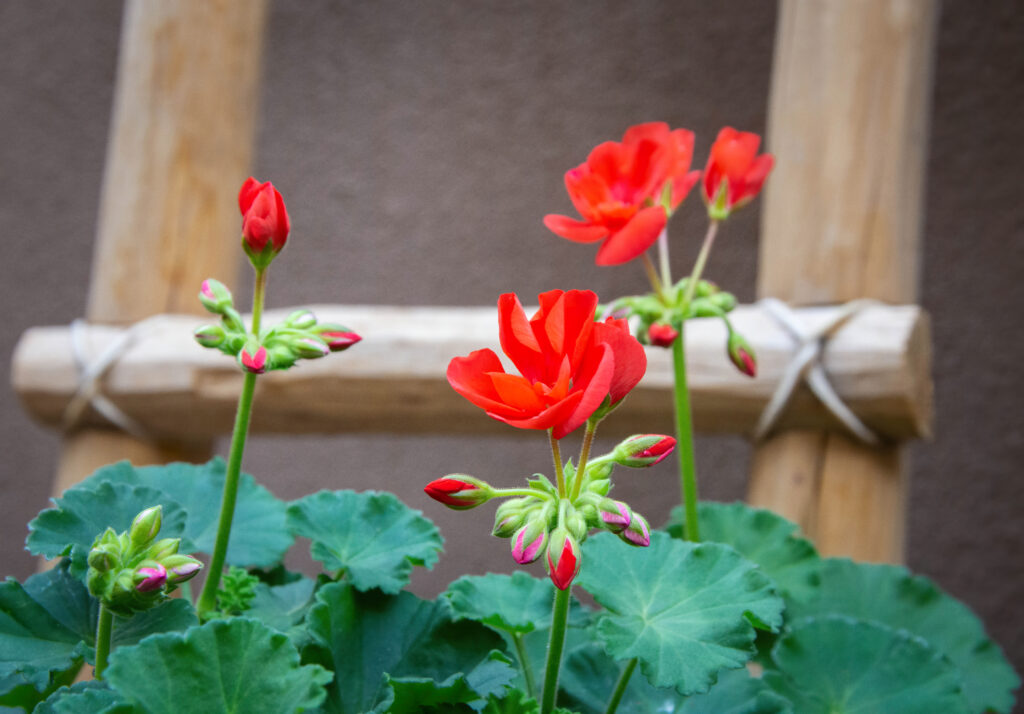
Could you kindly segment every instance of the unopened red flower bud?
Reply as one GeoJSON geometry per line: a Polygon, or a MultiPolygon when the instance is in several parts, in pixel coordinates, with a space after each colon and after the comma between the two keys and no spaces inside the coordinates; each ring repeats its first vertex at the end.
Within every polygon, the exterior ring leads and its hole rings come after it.
{"type": "Polygon", "coordinates": [[[539,523],[540,519],[531,519],[531,521],[519,529],[512,538],[511,547],[514,560],[520,564],[529,564],[539,558],[548,540],[547,523],[539,523]]]}
{"type": "Polygon", "coordinates": [[[243,248],[257,270],[266,267],[276,255],[285,245],[290,229],[290,222],[282,196],[270,182],[261,183],[250,176],[241,187],[238,198],[240,211],[243,217],[242,233],[243,237],[243,248]]]}
{"type": "Polygon", "coordinates": [[[203,280],[199,294],[199,300],[208,311],[215,314],[222,314],[225,309],[232,306],[232,295],[225,285],[213,278],[203,280]]]}
{"type": "Polygon", "coordinates": [[[568,589],[579,572],[581,564],[581,554],[579,545],[566,529],[559,527],[552,532],[551,537],[547,550],[547,559],[549,574],[554,585],[561,590],[568,589]]]}
{"type": "Polygon", "coordinates": [[[618,464],[633,468],[640,468],[652,466],[658,463],[668,456],[675,449],[676,441],[672,436],[653,434],[631,436],[619,444],[612,453],[613,459],[618,464]]]}
{"type": "Polygon", "coordinates": [[[203,347],[210,348],[215,348],[220,346],[226,339],[226,334],[224,330],[220,325],[202,325],[193,332],[193,336],[197,343],[203,347]]]}
{"type": "Polygon", "coordinates": [[[618,535],[622,540],[631,545],[642,547],[647,547],[650,543],[650,530],[649,525],[645,518],[638,513],[631,511],[631,520],[629,525],[618,535]]]}
{"type": "Polygon", "coordinates": [[[361,341],[361,336],[354,332],[342,326],[334,325],[321,325],[316,331],[318,336],[326,343],[332,352],[338,352],[343,351],[361,341]]]}
{"type": "Polygon", "coordinates": [[[653,323],[648,330],[648,337],[650,344],[661,347],[671,347],[679,334],[677,330],[667,323],[653,323]]]}
{"type": "Polygon", "coordinates": [[[598,510],[598,514],[605,528],[614,533],[618,534],[625,530],[631,523],[631,512],[628,506],[622,502],[609,499],[605,499],[601,504],[598,510]]]}
{"type": "Polygon", "coordinates": [[[433,481],[424,488],[425,493],[432,498],[453,509],[460,510],[472,508],[484,503],[492,497],[493,492],[490,486],[481,480],[469,476],[458,474],[453,474],[433,481]]]}
{"type": "Polygon", "coordinates": [[[240,351],[238,357],[239,364],[244,371],[256,374],[261,374],[265,373],[268,367],[268,358],[267,351],[262,345],[255,349],[248,345],[240,351]]]}
{"type": "Polygon", "coordinates": [[[135,589],[139,592],[151,592],[161,589],[165,584],[167,580],[167,572],[163,564],[152,562],[136,569],[135,574],[135,589]]]}
{"type": "Polygon", "coordinates": [[[727,353],[730,360],[739,371],[750,377],[755,377],[757,369],[756,355],[747,341],[741,335],[731,330],[727,344],[727,353]]]}

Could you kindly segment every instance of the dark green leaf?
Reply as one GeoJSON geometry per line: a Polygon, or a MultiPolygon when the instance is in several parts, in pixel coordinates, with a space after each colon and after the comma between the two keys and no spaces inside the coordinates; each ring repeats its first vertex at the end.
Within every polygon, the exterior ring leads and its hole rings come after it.
{"type": "Polygon", "coordinates": [[[87,681],[59,689],[33,710],[34,714],[143,714],[130,705],[124,703],[120,696],[103,682],[97,681],[87,681]]]}
{"type": "Polygon", "coordinates": [[[880,624],[835,615],[801,620],[780,638],[771,655],[779,671],[766,671],[763,681],[792,702],[795,710],[801,714],[876,714],[880,712],[906,714],[969,714],[957,670],[948,659],[921,639],[880,624]]]}
{"type": "MultiPolygon", "coordinates": [[[[700,534],[703,542],[714,542],[728,544],[746,558],[756,563],[775,583],[780,592],[796,598],[806,599],[814,594],[818,586],[820,559],[813,545],[806,539],[798,535],[798,525],[768,510],[755,508],[742,503],[701,502],[698,507],[700,534]]],[[[682,537],[683,510],[678,507],[673,510],[667,531],[675,537],[682,537]]]]}
{"type": "Polygon", "coordinates": [[[577,581],[608,611],[597,615],[596,635],[615,660],[639,659],[642,672],[654,686],[672,686],[685,695],[706,691],[715,681],[719,670],[740,668],[752,655],[755,632],[750,622],[759,622],[773,628],[781,624],[783,603],[758,567],[727,546],[713,543],[695,544],[674,539],[656,531],[648,548],[631,548],[611,534],[598,534],[584,543],[582,569],[577,581]]]}
{"type": "Polygon", "coordinates": [[[258,584],[255,589],[255,596],[246,615],[259,620],[272,628],[285,633],[301,622],[313,601],[314,580],[303,578],[287,584],[270,587],[262,583],[258,584]]]}
{"type": "Polygon", "coordinates": [[[324,698],[324,687],[331,679],[330,673],[315,665],[300,666],[298,652],[285,636],[250,618],[239,617],[228,620],[216,620],[181,634],[154,635],[134,646],[120,648],[113,653],[105,677],[110,686],[132,703],[142,706],[151,714],[245,714],[253,712],[297,712],[317,706],[324,698]]]}
{"type": "Polygon", "coordinates": [[[442,682],[424,678],[409,677],[397,679],[386,678],[393,691],[393,699],[387,710],[388,714],[412,714],[439,709],[471,712],[470,704],[482,704],[482,696],[503,693],[513,674],[508,657],[499,652],[493,650],[488,657],[468,674],[454,674],[442,682]]]}
{"type": "Polygon", "coordinates": [[[535,578],[522,571],[517,571],[510,575],[489,573],[483,576],[464,576],[450,584],[445,594],[450,601],[456,617],[474,620],[496,629],[523,634],[550,626],[554,589],[549,579],[535,578]]]}
{"type": "MultiPolygon", "coordinates": [[[[140,485],[87,481],[65,491],[62,497],[54,499],[55,508],[44,510],[28,524],[30,533],[25,544],[31,553],[51,558],[70,555],[72,572],[81,578],[87,570],[86,558],[97,536],[110,527],[119,533],[128,529],[132,521],[142,510],[157,505],[163,505],[161,537],[170,538],[183,536],[186,516],[180,505],[160,491],[140,485]]],[[[188,552],[192,545],[183,540],[181,552],[188,552]]]]}
{"type": "MultiPolygon", "coordinates": [[[[86,486],[103,482],[138,484],[159,490],[169,499],[179,504],[187,513],[185,534],[195,547],[186,548],[183,541],[181,552],[199,551],[211,554],[215,543],[227,465],[222,459],[216,458],[205,464],[172,463],[164,465],[136,467],[127,462],[120,462],[100,469],[82,483],[86,486]]],[[[285,504],[264,487],[256,483],[252,476],[243,473],[240,477],[227,557],[227,564],[242,566],[271,566],[278,563],[294,542],[285,525],[285,504]]],[[[176,534],[165,534],[162,530],[161,536],[172,537],[176,534]]]]}
{"type": "Polygon", "coordinates": [[[420,565],[430,568],[436,563],[443,541],[436,526],[418,511],[410,509],[390,493],[342,491],[322,491],[291,503],[287,511],[288,526],[293,534],[312,540],[311,555],[329,570],[343,571],[347,579],[360,590],[380,589],[388,593],[396,593],[408,583],[413,566],[420,565]]]}
{"type": "Polygon", "coordinates": [[[847,559],[836,558],[823,560],[821,590],[818,597],[807,603],[795,602],[787,614],[791,621],[804,616],[827,614],[840,614],[881,623],[919,636],[945,655],[959,668],[965,695],[973,713],[992,709],[1007,714],[1014,706],[1013,690],[1020,686],[1020,679],[1006,660],[998,645],[989,639],[979,618],[966,606],[942,591],[928,578],[912,575],[902,566],[856,563],[847,559]]]}
{"type": "Polygon", "coordinates": [[[538,702],[530,697],[524,692],[520,690],[509,690],[504,698],[498,698],[493,696],[489,697],[486,706],[482,709],[482,714],[540,714],[540,708],[538,702]]]}
{"type": "Polygon", "coordinates": [[[492,661],[492,651],[502,647],[501,637],[477,623],[468,621],[453,622],[447,603],[425,601],[406,591],[392,596],[377,591],[361,592],[348,583],[334,583],[321,588],[307,617],[307,627],[316,642],[305,650],[304,656],[333,669],[336,678],[329,688],[324,710],[331,713],[355,713],[386,709],[393,697],[385,673],[392,681],[429,679],[444,684],[454,675],[462,674],[480,698],[486,697],[512,678],[513,671],[506,667],[505,674],[495,679],[493,667],[478,670],[481,665],[492,661]],[[473,672],[489,675],[476,681],[473,672]]]}

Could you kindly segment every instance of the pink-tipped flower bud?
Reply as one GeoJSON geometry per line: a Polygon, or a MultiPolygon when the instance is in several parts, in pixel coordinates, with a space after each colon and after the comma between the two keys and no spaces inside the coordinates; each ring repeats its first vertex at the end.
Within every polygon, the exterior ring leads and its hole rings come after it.
{"type": "Polygon", "coordinates": [[[648,330],[648,337],[650,344],[657,346],[666,348],[671,347],[679,334],[677,330],[667,323],[653,323],[648,330]]]}
{"type": "Polygon", "coordinates": [[[145,509],[134,518],[129,531],[129,537],[131,545],[138,550],[148,547],[160,531],[162,520],[162,507],[158,505],[145,509]]]}
{"type": "Polygon", "coordinates": [[[265,268],[285,245],[290,229],[289,217],[281,194],[276,190],[271,182],[261,183],[250,176],[241,187],[238,197],[240,211],[243,217],[242,235],[243,239],[243,248],[256,269],[265,268]]]}
{"type": "Polygon", "coordinates": [[[167,572],[165,568],[162,564],[151,561],[147,561],[145,565],[136,569],[134,578],[136,591],[145,593],[155,591],[163,588],[167,580],[167,572]]]}
{"type": "Polygon", "coordinates": [[[290,346],[295,355],[302,359],[315,359],[323,357],[329,354],[330,350],[326,343],[320,339],[315,337],[306,337],[293,341],[290,346]]]}
{"type": "Polygon", "coordinates": [[[201,326],[195,329],[193,333],[194,338],[199,345],[206,348],[216,348],[223,344],[226,338],[226,332],[221,326],[211,324],[201,326]]]}
{"type": "Polygon", "coordinates": [[[547,524],[544,519],[534,518],[516,532],[511,541],[511,548],[513,557],[516,562],[523,565],[531,563],[540,557],[548,540],[547,524]]]}
{"type": "Polygon", "coordinates": [[[735,331],[730,331],[729,338],[727,344],[727,353],[730,360],[739,371],[752,378],[756,376],[757,366],[756,359],[756,355],[747,341],[735,331]]]}
{"type": "Polygon", "coordinates": [[[247,345],[238,353],[238,363],[244,371],[256,374],[262,374],[266,372],[268,367],[268,356],[267,351],[262,345],[254,349],[247,345]]]}
{"type": "Polygon", "coordinates": [[[170,586],[175,586],[192,578],[199,573],[203,566],[201,562],[191,556],[175,554],[164,559],[162,562],[167,571],[167,584],[170,586]]]}
{"type": "Polygon", "coordinates": [[[342,352],[362,340],[361,336],[345,327],[338,325],[324,324],[326,325],[319,325],[316,331],[317,335],[326,343],[332,352],[342,352]]]}
{"type": "Polygon", "coordinates": [[[631,518],[630,523],[618,536],[628,544],[640,547],[647,547],[650,543],[650,530],[649,525],[645,518],[638,513],[631,511],[631,518]]]}
{"type": "Polygon", "coordinates": [[[306,330],[315,326],[317,321],[315,315],[309,310],[304,308],[294,311],[285,318],[284,323],[286,326],[302,330],[306,330]]]}
{"type": "Polygon", "coordinates": [[[433,481],[424,488],[425,493],[432,498],[453,509],[460,510],[472,508],[484,503],[493,496],[493,491],[487,483],[473,477],[460,474],[453,474],[433,481]]]}
{"type": "Polygon", "coordinates": [[[622,502],[609,499],[605,499],[598,509],[598,514],[605,529],[617,534],[622,533],[631,523],[631,512],[628,506],[622,502]]]}
{"type": "Polygon", "coordinates": [[[566,529],[559,527],[552,532],[551,537],[547,550],[547,559],[549,574],[554,585],[561,590],[568,589],[579,572],[581,564],[581,554],[579,545],[566,529]]]}
{"type": "Polygon", "coordinates": [[[210,278],[202,282],[198,297],[203,306],[210,312],[216,314],[223,314],[225,310],[233,305],[233,300],[230,292],[224,284],[214,279],[210,278]]]}
{"type": "Polygon", "coordinates": [[[653,434],[645,434],[631,436],[619,444],[612,453],[613,461],[621,465],[633,468],[640,468],[652,466],[658,463],[668,456],[675,449],[676,441],[672,436],[653,434]]]}

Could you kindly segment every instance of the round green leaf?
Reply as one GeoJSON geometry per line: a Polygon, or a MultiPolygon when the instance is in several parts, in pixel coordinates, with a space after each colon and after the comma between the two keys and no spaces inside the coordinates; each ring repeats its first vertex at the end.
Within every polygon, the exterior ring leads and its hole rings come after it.
{"type": "Polygon", "coordinates": [[[790,700],[799,714],[876,714],[880,712],[906,714],[969,714],[957,671],[948,659],[921,639],[880,624],[839,616],[803,619],[780,637],[771,655],[779,671],[767,671],[762,679],[772,688],[790,700]]]}
{"type": "Polygon", "coordinates": [[[727,546],[713,543],[695,544],[674,539],[665,534],[654,532],[648,548],[632,548],[610,534],[598,534],[584,543],[582,568],[577,582],[607,609],[597,617],[596,634],[610,655],[619,661],[638,657],[643,674],[657,687],[672,686],[685,695],[707,691],[720,670],[739,668],[753,655],[755,634],[751,621],[775,628],[781,624],[783,605],[766,576],[752,563],[727,546]]]}
{"type": "Polygon", "coordinates": [[[1013,691],[1020,686],[1020,680],[996,643],[989,639],[979,618],[966,606],[942,591],[928,578],[913,575],[901,566],[857,563],[847,559],[834,558],[822,561],[822,583],[819,595],[809,602],[794,602],[787,614],[790,619],[823,614],[839,614],[880,623],[918,635],[951,660],[959,669],[965,695],[972,713],[993,710],[1008,714],[1014,705],[1013,691]]]}
{"type": "MultiPolygon", "coordinates": [[[[804,599],[813,596],[818,586],[820,557],[811,542],[798,535],[798,525],[768,510],[755,508],[741,502],[727,503],[703,501],[698,506],[701,541],[723,543],[731,546],[746,558],[756,563],[774,582],[781,593],[804,599]]],[[[683,509],[678,507],[673,510],[667,530],[673,537],[681,538],[685,519],[683,509]]]]}
{"type": "Polygon", "coordinates": [[[479,671],[481,664],[493,662],[492,652],[502,646],[500,636],[477,623],[469,621],[454,622],[447,603],[422,600],[409,592],[387,595],[378,590],[361,592],[348,582],[325,585],[318,591],[315,604],[308,613],[306,623],[314,643],[304,650],[304,659],[323,664],[335,672],[335,679],[328,689],[328,697],[323,707],[325,712],[343,714],[386,710],[393,700],[393,683],[397,681],[422,682],[428,679],[443,685],[454,683],[453,675],[462,675],[480,698],[485,698],[512,678],[513,672],[506,664],[497,682],[490,667],[479,671]],[[476,680],[471,676],[475,672],[488,675],[476,680]]]}
{"type": "Polygon", "coordinates": [[[377,588],[389,593],[396,593],[407,584],[413,567],[418,564],[431,569],[437,561],[443,542],[437,527],[420,512],[409,508],[391,493],[365,492],[346,491],[321,491],[294,502],[287,509],[287,524],[292,533],[310,539],[312,558],[323,563],[326,570],[343,570],[347,579],[361,591],[377,588]]]}
{"type": "Polygon", "coordinates": [[[143,707],[150,714],[245,714],[253,712],[297,712],[316,707],[325,697],[325,686],[332,678],[330,673],[315,665],[300,666],[299,654],[287,637],[248,617],[210,622],[181,634],[154,635],[134,646],[118,648],[112,655],[105,677],[110,686],[131,702],[143,707]]]}
{"type": "Polygon", "coordinates": [[[313,601],[314,581],[307,578],[302,578],[293,582],[275,586],[270,586],[259,582],[255,587],[255,593],[249,609],[245,612],[245,616],[254,618],[275,629],[286,633],[303,619],[313,601]]]}
{"type": "MultiPolygon", "coordinates": [[[[174,463],[154,466],[136,467],[127,462],[121,462],[101,468],[82,483],[86,485],[104,482],[137,484],[156,489],[181,506],[186,512],[185,535],[194,546],[186,549],[184,541],[180,552],[199,551],[212,554],[215,543],[227,466],[222,459],[216,458],[205,464],[174,463]]],[[[230,539],[226,558],[229,565],[263,567],[272,565],[280,561],[294,542],[285,525],[285,504],[244,472],[240,477],[230,539]]]]}
{"type": "MultiPolygon", "coordinates": [[[[28,526],[30,533],[25,544],[31,553],[51,558],[70,555],[72,572],[83,577],[88,567],[86,560],[94,540],[110,526],[119,533],[128,529],[134,519],[142,510],[157,505],[163,505],[161,536],[165,538],[181,537],[184,533],[186,514],[178,503],[160,491],[140,485],[91,481],[87,480],[65,491],[61,498],[52,499],[56,507],[41,512],[28,526]]],[[[188,552],[192,545],[185,540],[181,552],[188,552]]]]}
{"type": "Polygon", "coordinates": [[[549,579],[534,578],[521,570],[509,575],[490,573],[483,576],[464,576],[453,582],[445,593],[457,618],[471,619],[500,630],[515,634],[525,634],[539,627],[543,629],[549,627],[554,593],[554,587],[549,579]]]}
{"type": "Polygon", "coordinates": [[[92,680],[60,688],[33,710],[33,714],[128,714],[139,711],[133,707],[124,703],[119,695],[104,682],[92,680]]]}

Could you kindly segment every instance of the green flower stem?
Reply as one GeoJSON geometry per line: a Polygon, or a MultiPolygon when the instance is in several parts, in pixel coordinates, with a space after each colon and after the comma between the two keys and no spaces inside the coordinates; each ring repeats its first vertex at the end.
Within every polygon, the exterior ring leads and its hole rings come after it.
{"type": "Polygon", "coordinates": [[[548,493],[537,489],[525,488],[492,488],[493,497],[508,497],[519,496],[534,497],[542,499],[551,500],[552,496],[548,493]]]}
{"type": "Polygon", "coordinates": [[[565,480],[560,451],[559,441],[554,436],[553,429],[548,430],[556,477],[556,483],[559,497],[563,498],[567,495],[566,491],[565,480]]]}
{"type": "Polygon", "coordinates": [[[570,501],[573,502],[579,497],[587,466],[590,452],[597,427],[597,423],[587,420],[586,429],[572,490],[570,501]]]}
{"type": "Polygon", "coordinates": [[[558,681],[567,627],[571,587],[564,590],[556,589],[553,607],[552,622],[546,662],[544,686],[541,709],[541,714],[550,714],[554,708],[558,687],[558,681]]]}
{"type": "Polygon", "coordinates": [[[606,709],[606,714],[614,714],[625,692],[629,682],[638,662],[637,658],[633,658],[627,664],[620,676],[606,709]]]}
{"type": "Polygon", "coordinates": [[[641,257],[645,271],[654,291],[659,297],[664,295],[663,281],[659,279],[657,271],[649,255],[645,252],[641,257]]]}
{"type": "Polygon", "coordinates": [[[682,301],[683,313],[685,315],[694,296],[698,282],[702,274],[704,269],[716,236],[719,224],[718,220],[712,219],[709,224],[701,249],[699,253],[692,272],[682,301]]]}
{"type": "Polygon", "coordinates": [[[700,540],[697,516],[697,486],[693,439],[692,416],[687,381],[685,355],[685,321],[679,325],[679,334],[672,346],[674,378],[675,418],[679,458],[682,500],[685,510],[685,520],[684,535],[687,540],[695,542],[700,540]]]}
{"type": "Polygon", "coordinates": [[[512,635],[518,658],[520,662],[524,677],[528,696],[536,700],[536,686],[531,664],[524,643],[522,633],[515,632],[512,635]]]}
{"type": "MultiPolygon", "coordinates": [[[[246,371],[238,404],[230,448],[215,545],[206,579],[197,604],[197,612],[201,621],[205,621],[216,608],[216,594],[225,562],[235,508],[243,454],[251,417],[257,375],[246,371]]],[[[266,268],[257,269],[253,301],[251,333],[258,336],[265,297],[266,268]]]]}
{"type": "Polygon", "coordinates": [[[101,681],[103,672],[106,668],[110,651],[113,625],[113,613],[104,606],[102,601],[99,605],[99,615],[96,636],[94,678],[101,681]]]}

